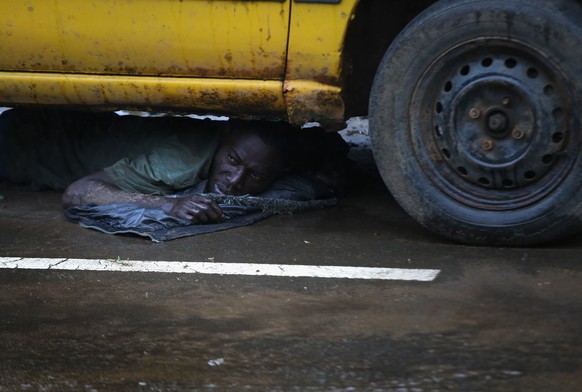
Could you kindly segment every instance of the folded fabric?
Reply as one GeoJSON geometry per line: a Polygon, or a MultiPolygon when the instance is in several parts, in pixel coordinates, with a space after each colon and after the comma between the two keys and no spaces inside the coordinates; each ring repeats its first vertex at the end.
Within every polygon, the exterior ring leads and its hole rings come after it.
{"type": "Polygon", "coordinates": [[[199,193],[204,184],[181,193],[175,197],[191,194],[197,194],[217,202],[226,217],[222,222],[210,224],[193,224],[188,221],[172,216],[160,208],[144,207],[128,204],[93,205],[89,204],[71,207],[66,210],[65,214],[68,219],[78,222],[81,227],[93,229],[110,234],[133,234],[148,237],[154,242],[158,242],[223,230],[252,224],[275,214],[294,213],[336,205],[336,198],[314,199],[318,194],[307,179],[296,176],[291,176],[277,182],[267,191],[259,196],[234,196],[199,193]]]}

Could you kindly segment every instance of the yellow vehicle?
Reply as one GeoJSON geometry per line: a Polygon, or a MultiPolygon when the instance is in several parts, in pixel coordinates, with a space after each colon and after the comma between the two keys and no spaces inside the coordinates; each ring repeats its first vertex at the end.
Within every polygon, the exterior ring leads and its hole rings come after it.
{"type": "Polygon", "coordinates": [[[390,191],[409,214],[429,229],[454,240],[476,244],[525,245],[552,240],[582,230],[582,1],[576,0],[241,0],[18,0],[0,2],[0,106],[45,105],[96,110],[133,109],[198,113],[285,120],[298,125],[312,120],[334,130],[352,115],[369,115],[371,136],[378,167],[390,191]]]}

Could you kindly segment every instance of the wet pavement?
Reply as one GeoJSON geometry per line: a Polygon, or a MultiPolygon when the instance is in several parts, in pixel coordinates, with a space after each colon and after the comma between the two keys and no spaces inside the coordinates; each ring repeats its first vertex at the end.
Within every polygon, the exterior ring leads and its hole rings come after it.
{"type": "Polygon", "coordinates": [[[411,391],[582,391],[582,235],[544,247],[523,249],[471,247],[455,244],[436,237],[419,227],[395,204],[375,174],[370,174],[361,189],[332,208],[295,215],[275,216],[252,226],[162,243],[131,236],[111,236],[81,228],[63,218],[59,194],[0,191],[6,198],[0,202],[0,256],[47,257],[323,265],[439,269],[441,274],[433,282],[420,282],[182,274],[0,269],[0,391],[411,391]]]}

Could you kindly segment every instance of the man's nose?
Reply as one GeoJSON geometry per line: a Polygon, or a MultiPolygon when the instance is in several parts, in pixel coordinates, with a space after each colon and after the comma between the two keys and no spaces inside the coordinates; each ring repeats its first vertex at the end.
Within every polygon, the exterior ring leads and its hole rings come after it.
{"type": "Polygon", "coordinates": [[[231,191],[235,191],[240,190],[243,184],[244,176],[244,170],[242,169],[236,169],[238,170],[233,170],[228,177],[229,188],[231,191]]]}

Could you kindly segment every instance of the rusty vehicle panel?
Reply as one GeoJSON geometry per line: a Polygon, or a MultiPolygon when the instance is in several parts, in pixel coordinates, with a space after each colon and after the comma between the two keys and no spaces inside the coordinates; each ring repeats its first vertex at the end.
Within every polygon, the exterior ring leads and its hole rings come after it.
{"type": "Polygon", "coordinates": [[[195,111],[245,116],[249,115],[288,119],[295,124],[316,119],[318,112],[327,117],[326,122],[341,122],[344,116],[340,85],[341,47],[356,0],[344,1],[337,5],[302,3],[293,4],[294,12],[290,19],[291,1],[111,1],[85,1],[63,0],[52,3],[31,0],[0,5],[4,21],[0,29],[0,36],[11,37],[0,47],[1,99],[3,105],[28,104],[109,108],[128,108],[195,111]],[[323,95],[330,98],[319,103],[314,100],[323,95]],[[296,91],[306,92],[305,97],[297,97],[296,91]],[[314,104],[322,110],[313,110],[314,104]]]}
{"type": "Polygon", "coordinates": [[[40,0],[3,2],[0,6],[2,17],[1,36],[10,37],[1,47],[0,70],[24,70],[35,72],[153,76],[179,76],[213,78],[247,78],[282,79],[285,63],[289,16],[289,4],[279,2],[227,1],[150,1],[146,0],[124,1],[88,1],[62,0],[51,2],[40,0]]]}
{"type": "Polygon", "coordinates": [[[284,75],[290,4],[279,2],[179,1],[85,1],[63,0],[54,2],[38,1],[5,2],[0,5],[3,21],[0,27],[0,36],[11,37],[0,48],[0,70],[1,100],[4,105],[27,104],[113,108],[167,109],[224,113],[256,114],[285,113],[281,84],[284,75]]]}

